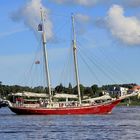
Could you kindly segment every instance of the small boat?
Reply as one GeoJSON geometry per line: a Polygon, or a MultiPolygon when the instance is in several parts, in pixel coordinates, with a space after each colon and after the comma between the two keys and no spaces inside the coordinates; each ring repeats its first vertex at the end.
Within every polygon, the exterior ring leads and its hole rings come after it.
{"type": "Polygon", "coordinates": [[[0,99],[0,108],[3,107],[7,107],[8,105],[7,101],[2,99],[0,99]]]}
{"type": "Polygon", "coordinates": [[[72,24],[73,38],[72,43],[74,60],[75,76],[76,81],[77,85],[78,96],[78,101],[71,102],[65,101],[67,102],[60,102],[53,100],[52,90],[50,80],[49,70],[48,59],[46,44],[46,35],[44,27],[44,21],[45,23],[43,16],[43,12],[41,9],[41,24],[39,24],[39,30],[41,30],[42,36],[43,53],[45,69],[46,73],[45,75],[47,80],[47,84],[49,95],[49,99],[46,104],[42,106],[42,105],[37,104],[33,106],[29,104],[15,104],[8,101],[9,107],[11,111],[17,114],[36,115],[78,115],[97,114],[109,114],[116,105],[120,103],[123,98],[105,100],[105,99],[100,98],[101,102],[96,102],[94,99],[89,101],[89,99],[87,100],[81,100],[81,96],[80,87],[78,68],[77,57],[76,36],[75,31],[75,26],[74,28],[75,22],[74,23],[75,20],[73,14],[72,17],[72,24]]]}

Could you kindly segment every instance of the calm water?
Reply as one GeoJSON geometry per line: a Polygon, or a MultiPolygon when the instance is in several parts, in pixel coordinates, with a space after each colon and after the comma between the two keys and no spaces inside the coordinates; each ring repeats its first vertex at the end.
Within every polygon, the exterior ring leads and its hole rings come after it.
{"type": "Polygon", "coordinates": [[[0,140],[55,140],[140,140],[140,107],[118,107],[113,110],[112,114],[108,115],[100,116],[89,115],[83,116],[76,116],[78,115],[72,116],[27,116],[23,115],[21,116],[13,114],[8,108],[4,108],[0,109],[0,140]]]}

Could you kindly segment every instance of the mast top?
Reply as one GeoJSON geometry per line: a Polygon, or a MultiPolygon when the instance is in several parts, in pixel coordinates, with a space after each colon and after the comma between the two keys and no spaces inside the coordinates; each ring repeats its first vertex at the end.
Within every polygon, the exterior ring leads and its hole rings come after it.
{"type": "Polygon", "coordinates": [[[75,17],[73,13],[71,14],[72,22],[73,34],[73,42],[74,40],[76,44],[76,39],[75,26],[75,17]]]}

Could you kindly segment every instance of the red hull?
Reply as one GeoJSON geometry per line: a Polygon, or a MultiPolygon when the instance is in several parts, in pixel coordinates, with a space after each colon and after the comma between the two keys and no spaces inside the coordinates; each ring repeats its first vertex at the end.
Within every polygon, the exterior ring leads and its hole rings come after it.
{"type": "Polygon", "coordinates": [[[118,104],[119,104],[121,100],[115,100],[117,101],[113,101],[107,104],[102,105],[86,106],[79,107],[63,108],[51,108],[53,109],[47,108],[35,108],[19,107],[8,107],[12,110],[11,111],[17,114],[32,115],[78,115],[95,114],[106,114],[111,113],[112,109],[118,104]]]}

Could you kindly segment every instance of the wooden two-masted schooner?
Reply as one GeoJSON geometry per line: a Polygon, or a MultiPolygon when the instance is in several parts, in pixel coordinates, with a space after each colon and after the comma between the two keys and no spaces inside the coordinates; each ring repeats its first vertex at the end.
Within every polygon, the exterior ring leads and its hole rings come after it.
{"type": "Polygon", "coordinates": [[[77,85],[78,97],[78,101],[74,103],[70,106],[66,105],[68,104],[68,101],[66,101],[62,106],[62,102],[53,101],[53,97],[52,95],[50,79],[48,62],[48,58],[46,44],[46,35],[45,31],[43,13],[41,9],[41,24],[39,25],[42,31],[42,40],[43,52],[45,68],[48,89],[49,93],[49,97],[48,102],[46,105],[47,106],[33,106],[35,107],[28,105],[28,106],[24,104],[20,105],[20,106],[13,103],[9,102],[9,107],[11,111],[17,114],[36,115],[77,115],[96,114],[106,114],[111,113],[112,109],[118,104],[120,103],[120,101],[124,98],[113,99],[107,100],[100,103],[96,103],[92,102],[95,100],[90,99],[91,102],[86,102],[81,100],[80,86],[78,69],[77,56],[76,37],[74,25],[74,17],[72,14],[72,20],[73,38],[72,43],[74,60],[75,74],[76,81],[77,85]]]}

